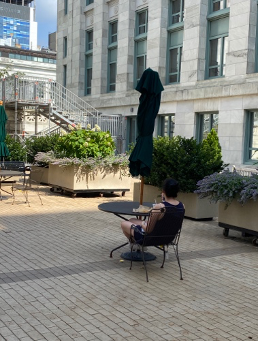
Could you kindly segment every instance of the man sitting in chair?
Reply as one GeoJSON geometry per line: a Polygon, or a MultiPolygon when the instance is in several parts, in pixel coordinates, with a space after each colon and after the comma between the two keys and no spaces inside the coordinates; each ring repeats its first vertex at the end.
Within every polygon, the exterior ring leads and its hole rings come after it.
{"type": "MultiPolygon", "coordinates": [[[[164,207],[175,207],[181,209],[183,209],[178,211],[184,211],[184,206],[181,201],[176,200],[177,195],[179,190],[179,185],[177,181],[173,179],[169,178],[164,181],[162,189],[162,203],[156,204],[153,209],[160,209],[164,207]]],[[[134,239],[136,243],[142,242],[144,233],[145,233],[147,226],[147,221],[140,220],[132,217],[129,221],[123,221],[121,224],[122,231],[129,240],[134,239]],[[135,224],[136,226],[131,227],[135,224]]]]}

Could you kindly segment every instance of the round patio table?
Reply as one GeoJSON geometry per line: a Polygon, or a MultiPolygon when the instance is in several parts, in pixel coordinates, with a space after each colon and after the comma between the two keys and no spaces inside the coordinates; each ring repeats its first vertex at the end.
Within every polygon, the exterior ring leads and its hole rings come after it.
{"type": "MultiPolygon", "coordinates": [[[[121,201],[119,202],[113,202],[103,203],[98,206],[98,209],[108,213],[112,213],[120,218],[128,221],[129,219],[123,216],[130,216],[143,217],[145,218],[149,216],[149,213],[138,212],[134,212],[133,209],[137,209],[139,206],[139,202],[125,201],[121,201]]],[[[128,260],[139,261],[143,261],[142,257],[142,253],[139,251],[128,251],[130,252],[125,252],[121,254],[121,258],[128,260]]],[[[156,256],[152,254],[147,252],[143,252],[143,254],[145,261],[155,260],[156,256]]],[[[127,245],[130,242],[127,242],[112,250],[109,257],[112,257],[112,253],[116,250],[123,246],[127,245]]],[[[145,206],[152,207],[153,203],[145,202],[141,205],[145,206]]]]}

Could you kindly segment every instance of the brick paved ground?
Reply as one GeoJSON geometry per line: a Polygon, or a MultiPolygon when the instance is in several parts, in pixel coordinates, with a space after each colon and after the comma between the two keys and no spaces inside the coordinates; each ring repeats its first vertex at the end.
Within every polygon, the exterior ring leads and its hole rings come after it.
{"type": "Polygon", "coordinates": [[[98,204],[108,201],[130,200],[132,196],[128,193],[123,197],[109,195],[105,197],[92,196],[72,198],[45,190],[42,207],[36,196],[31,196],[31,208],[19,201],[13,206],[10,198],[5,197],[0,206],[0,341],[13,341],[48,340],[75,341],[92,340],[113,341],[206,340],[258,340],[257,278],[258,274],[257,248],[252,245],[251,238],[242,238],[239,232],[230,232],[230,238],[223,238],[222,231],[215,222],[196,222],[185,219],[180,244],[180,252],[184,281],[179,281],[179,271],[172,249],[164,269],[159,269],[163,255],[157,250],[149,250],[157,256],[157,260],[148,263],[150,283],[146,283],[144,270],[141,263],[134,263],[132,271],[129,270],[129,263],[120,259],[121,251],[114,252],[114,259],[109,259],[109,250],[125,240],[120,231],[120,220],[114,215],[98,211],[98,204]]]}

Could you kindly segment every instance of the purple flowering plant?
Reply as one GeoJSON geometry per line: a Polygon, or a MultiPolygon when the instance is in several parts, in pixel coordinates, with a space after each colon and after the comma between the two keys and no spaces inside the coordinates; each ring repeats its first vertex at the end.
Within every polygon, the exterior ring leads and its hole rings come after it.
{"type": "Polygon", "coordinates": [[[128,163],[129,165],[128,155],[124,154],[113,155],[109,155],[104,157],[95,157],[97,158],[89,157],[88,158],[64,157],[60,158],[56,156],[53,151],[43,153],[45,152],[39,152],[35,157],[35,161],[37,164],[42,166],[50,164],[58,165],[64,167],[71,165],[81,166],[87,168],[89,172],[93,172],[100,169],[103,171],[107,171],[112,172],[118,168],[122,171],[125,176],[128,172],[128,163]]]}
{"type": "Polygon", "coordinates": [[[253,174],[250,176],[244,176],[236,172],[231,172],[228,170],[218,173],[214,173],[210,175],[205,177],[201,180],[197,182],[197,190],[194,192],[197,193],[200,198],[208,197],[211,202],[215,202],[222,201],[226,204],[225,209],[229,206],[234,199],[236,199],[243,205],[249,200],[257,200],[258,196],[258,174],[253,174]]]}

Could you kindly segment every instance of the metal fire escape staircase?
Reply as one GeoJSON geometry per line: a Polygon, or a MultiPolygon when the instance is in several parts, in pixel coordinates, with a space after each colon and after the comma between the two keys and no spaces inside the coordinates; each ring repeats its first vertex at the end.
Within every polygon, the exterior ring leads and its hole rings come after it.
{"type": "MultiPolygon", "coordinates": [[[[112,136],[116,139],[122,136],[122,115],[103,115],[88,103],[55,81],[50,79],[46,79],[29,77],[19,77],[15,75],[0,80],[0,96],[5,107],[14,109],[15,113],[15,119],[17,122],[18,110],[22,109],[35,108],[35,112],[38,116],[39,114],[49,119],[49,122],[53,122],[56,126],[68,132],[72,129],[76,129],[80,128],[85,129],[90,126],[92,129],[97,123],[103,131],[109,130],[112,136]]],[[[50,126],[37,134],[50,134],[57,129],[49,124],[50,126]]]]}

